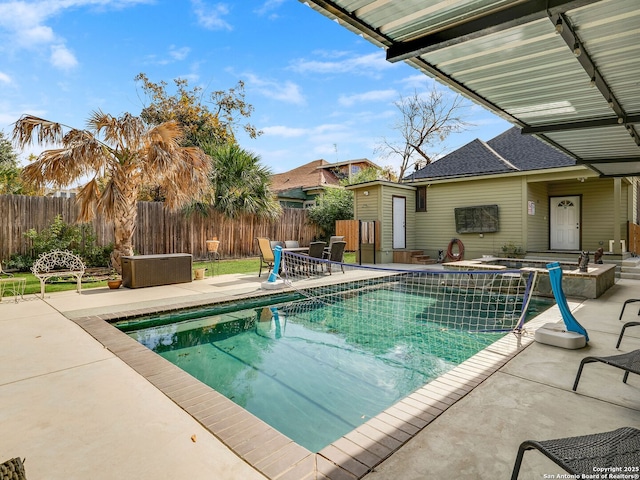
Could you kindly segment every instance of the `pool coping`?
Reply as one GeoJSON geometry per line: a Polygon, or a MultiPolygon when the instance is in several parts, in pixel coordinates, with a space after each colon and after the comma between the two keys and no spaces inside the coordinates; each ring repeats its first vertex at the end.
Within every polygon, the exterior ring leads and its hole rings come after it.
{"type": "MultiPolygon", "coordinates": [[[[359,479],[370,472],[459,400],[465,396],[534,341],[530,335],[508,334],[444,374],[428,383],[347,434],[315,453],[299,445],[266,423],[118,329],[109,323],[119,319],[219,303],[209,299],[201,301],[177,303],[169,308],[152,306],[125,312],[97,314],[69,319],[76,323],[105,347],[162,392],[247,463],[271,480],[344,479],[359,479]]],[[[526,325],[531,331],[544,322],[535,318],[526,325]]],[[[265,293],[242,296],[246,299],[269,295],[265,293]]]]}

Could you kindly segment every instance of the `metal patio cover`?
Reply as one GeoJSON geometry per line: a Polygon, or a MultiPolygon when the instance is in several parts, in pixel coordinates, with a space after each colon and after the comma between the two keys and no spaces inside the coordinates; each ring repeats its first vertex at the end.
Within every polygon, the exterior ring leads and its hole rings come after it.
{"type": "Polygon", "coordinates": [[[604,176],[640,176],[640,0],[332,0],[299,0],[386,50],[387,61],[403,61],[447,85],[523,129],[523,134],[532,134],[553,145],[604,176]]]}

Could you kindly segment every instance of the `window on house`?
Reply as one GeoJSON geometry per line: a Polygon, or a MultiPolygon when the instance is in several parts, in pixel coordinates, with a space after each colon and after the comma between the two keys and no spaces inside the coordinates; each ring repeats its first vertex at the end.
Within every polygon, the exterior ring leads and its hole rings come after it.
{"type": "Polygon", "coordinates": [[[307,209],[312,207],[316,206],[316,201],[314,200],[308,200],[304,202],[303,208],[307,209]]]}
{"type": "Polygon", "coordinates": [[[422,186],[417,188],[416,193],[416,212],[427,212],[427,186],[422,186]]]}

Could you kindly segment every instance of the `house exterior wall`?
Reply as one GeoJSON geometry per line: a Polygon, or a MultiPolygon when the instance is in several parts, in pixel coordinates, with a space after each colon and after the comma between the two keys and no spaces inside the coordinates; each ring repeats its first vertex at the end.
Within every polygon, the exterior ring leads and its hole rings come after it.
{"type": "Polygon", "coordinates": [[[415,188],[399,185],[389,185],[377,184],[354,190],[354,213],[355,219],[365,221],[380,221],[380,229],[379,248],[376,252],[376,263],[391,263],[393,259],[393,196],[405,197],[406,201],[406,241],[407,249],[414,249],[416,228],[415,209],[415,188]]]}
{"type": "MultiPolygon", "coordinates": [[[[548,188],[549,196],[581,195],[581,250],[593,251],[600,247],[607,251],[609,247],[609,240],[613,239],[614,224],[613,211],[613,197],[614,179],[589,179],[585,182],[567,181],[550,184],[548,188]]],[[[623,181],[621,187],[620,214],[620,238],[627,239],[627,221],[631,212],[629,212],[629,196],[632,191],[628,182],[623,181]]]]}
{"type": "Polygon", "coordinates": [[[380,254],[382,259],[387,259],[384,263],[389,263],[393,261],[393,197],[401,197],[405,198],[405,219],[406,241],[406,249],[414,249],[415,241],[416,222],[415,201],[415,189],[399,188],[394,186],[382,185],[382,214],[381,233],[382,241],[380,247],[380,254]]]}
{"type": "Polygon", "coordinates": [[[526,220],[526,242],[522,247],[527,251],[543,251],[548,249],[549,241],[549,197],[546,183],[529,183],[527,186],[527,202],[533,202],[533,212],[527,211],[526,220]]]}
{"type": "Polygon", "coordinates": [[[364,221],[371,221],[380,220],[381,213],[379,211],[381,200],[381,189],[378,187],[372,187],[364,190],[356,190],[354,199],[355,201],[355,218],[364,221]],[[364,194],[368,191],[368,195],[364,194]]]}
{"type": "Polygon", "coordinates": [[[439,249],[446,250],[453,237],[461,240],[465,248],[464,258],[475,258],[490,254],[502,255],[502,246],[510,243],[523,248],[525,243],[523,218],[526,214],[526,199],[523,193],[523,182],[521,177],[513,177],[432,183],[427,189],[427,212],[415,212],[415,247],[422,250],[433,258],[437,258],[439,249]],[[456,233],[454,208],[495,204],[499,205],[499,231],[494,233],[456,233]]]}
{"type": "MultiPolygon", "coordinates": [[[[524,252],[549,250],[550,210],[550,197],[577,195],[581,196],[581,248],[592,252],[601,246],[607,251],[614,232],[613,197],[614,179],[586,177],[584,182],[578,181],[574,170],[531,175],[492,176],[487,178],[457,179],[431,182],[427,189],[427,212],[415,212],[415,190],[413,186],[381,184],[368,185],[354,190],[356,202],[355,218],[365,221],[380,220],[380,247],[376,254],[376,261],[386,263],[393,261],[393,196],[406,197],[406,250],[422,250],[433,258],[437,258],[439,249],[446,251],[450,241],[455,237],[464,243],[466,260],[490,254],[504,256],[503,247],[516,246],[524,252]],[[456,233],[454,208],[497,204],[499,208],[499,231],[490,233],[456,233]]],[[[627,239],[627,222],[636,219],[638,207],[637,179],[623,179],[621,183],[620,207],[620,238],[627,239]]]]}

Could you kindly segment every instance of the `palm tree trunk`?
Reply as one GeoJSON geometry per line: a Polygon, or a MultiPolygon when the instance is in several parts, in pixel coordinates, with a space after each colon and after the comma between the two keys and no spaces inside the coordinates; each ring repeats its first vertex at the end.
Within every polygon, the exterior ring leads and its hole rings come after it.
{"type": "Polygon", "coordinates": [[[133,256],[133,235],[135,230],[137,219],[137,204],[136,200],[137,194],[137,190],[132,192],[123,192],[124,201],[117,203],[114,207],[115,214],[114,217],[114,249],[111,255],[112,266],[120,275],[122,272],[121,256],[133,256]]]}

